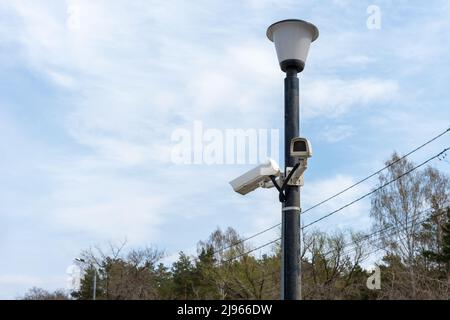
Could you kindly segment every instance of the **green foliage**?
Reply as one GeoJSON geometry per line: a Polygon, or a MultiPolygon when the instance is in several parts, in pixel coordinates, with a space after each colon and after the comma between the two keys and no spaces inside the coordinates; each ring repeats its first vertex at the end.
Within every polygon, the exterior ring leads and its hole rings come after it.
{"type": "MultiPolygon", "coordinates": [[[[450,208],[445,207],[449,200],[449,178],[433,168],[427,168],[422,171],[405,177],[373,194],[371,213],[374,229],[379,231],[370,235],[349,230],[330,233],[314,231],[302,235],[301,286],[303,299],[450,299],[450,208]],[[382,249],[384,253],[378,264],[381,271],[381,290],[369,290],[365,284],[371,273],[365,269],[368,258],[373,258],[374,248],[382,249]],[[422,211],[426,207],[431,207],[432,211],[422,211]]],[[[73,298],[83,300],[92,299],[94,273],[97,275],[96,299],[280,299],[280,270],[281,252],[280,243],[275,244],[260,256],[248,253],[253,247],[231,228],[225,230],[217,229],[204,241],[199,241],[196,255],[190,255],[180,252],[177,260],[169,266],[162,263],[163,253],[155,248],[133,249],[126,254],[122,250],[124,246],[111,246],[110,253],[87,251],[82,254],[84,271],[80,290],[72,294],[73,298]]],[[[412,164],[395,153],[389,163],[396,161],[394,165],[378,176],[381,185],[414,167],[412,164]]],[[[25,299],[56,299],[64,296],[35,289],[26,295],[25,299]]]]}
{"type": "Polygon", "coordinates": [[[442,251],[439,258],[440,261],[447,264],[447,274],[450,274],[450,208],[447,208],[446,223],[443,227],[443,236],[442,251]]]}
{"type": "Polygon", "coordinates": [[[194,285],[195,281],[194,274],[195,274],[194,267],[190,258],[182,252],[180,252],[178,261],[175,262],[172,267],[173,293],[177,299],[195,299],[194,289],[194,285]]]}
{"type": "Polygon", "coordinates": [[[450,207],[443,212],[443,210],[439,210],[431,215],[431,216],[423,225],[423,229],[422,236],[428,240],[432,237],[433,234],[438,234],[441,236],[436,241],[437,245],[427,250],[423,250],[423,256],[430,261],[436,263],[438,270],[443,272],[448,278],[450,275],[450,207]],[[442,216],[443,220],[438,218],[442,216]]]}
{"type": "Polygon", "coordinates": [[[94,280],[94,276],[95,272],[97,272],[96,291],[96,299],[100,300],[105,298],[103,291],[103,284],[100,277],[98,272],[96,270],[93,266],[89,266],[85,271],[85,273],[80,282],[80,290],[71,293],[72,297],[78,300],[93,300],[94,280]]]}

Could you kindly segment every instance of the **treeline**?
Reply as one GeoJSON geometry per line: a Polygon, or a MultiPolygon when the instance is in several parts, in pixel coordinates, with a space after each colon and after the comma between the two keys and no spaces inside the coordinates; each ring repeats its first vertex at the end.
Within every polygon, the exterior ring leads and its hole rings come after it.
{"type": "MultiPolygon", "coordinates": [[[[449,207],[450,185],[449,177],[432,167],[413,171],[414,164],[394,154],[387,164],[392,164],[378,176],[378,187],[384,185],[372,195],[370,215],[373,228],[367,232],[337,231],[331,234],[315,230],[306,229],[302,235],[301,270],[302,299],[450,299],[450,211],[449,207]],[[367,287],[367,280],[372,274],[369,266],[379,266],[381,288],[373,291],[367,287]]],[[[96,279],[96,299],[280,299],[280,242],[275,242],[261,255],[251,252],[252,246],[230,227],[226,230],[216,229],[207,240],[198,242],[196,255],[190,256],[180,252],[178,259],[170,267],[161,263],[164,253],[157,248],[127,249],[125,245],[111,246],[107,252],[97,249],[85,250],[81,256],[84,262],[79,265],[84,270],[79,291],[64,296],[61,291],[51,293],[35,288],[24,296],[25,299],[93,299],[94,274],[96,279]]]]}

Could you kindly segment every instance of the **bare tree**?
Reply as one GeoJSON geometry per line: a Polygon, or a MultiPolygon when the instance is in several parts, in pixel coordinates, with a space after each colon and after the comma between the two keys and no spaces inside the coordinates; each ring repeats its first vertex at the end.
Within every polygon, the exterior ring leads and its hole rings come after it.
{"type": "Polygon", "coordinates": [[[57,290],[53,292],[50,292],[41,288],[34,287],[28,290],[28,292],[22,297],[18,299],[22,300],[70,300],[70,297],[62,290],[57,290]]]}
{"type": "Polygon", "coordinates": [[[214,253],[215,267],[211,269],[208,277],[210,282],[215,286],[218,293],[218,298],[223,299],[264,299],[267,291],[267,288],[274,285],[270,275],[274,271],[265,267],[267,263],[271,264],[271,261],[261,261],[250,255],[245,254],[252,249],[247,243],[242,241],[242,239],[234,229],[229,228],[224,232],[219,229],[213,232],[207,241],[201,241],[198,245],[198,251],[210,249],[214,253]]]}
{"type": "Polygon", "coordinates": [[[315,231],[310,234],[305,234],[303,241],[305,249],[302,261],[302,290],[304,299],[343,299],[357,296],[358,290],[366,283],[362,280],[366,277],[360,265],[366,256],[367,252],[363,234],[347,232],[338,231],[331,235],[319,231],[315,231]]]}
{"type": "Polygon", "coordinates": [[[107,252],[98,247],[83,252],[81,256],[85,261],[83,268],[90,268],[95,267],[94,271],[99,273],[98,286],[100,290],[99,295],[99,299],[112,299],[116,300],[129,299],[137,300],[144,299],[159,299],[159,294],[157,276],[157,264],[164,256],[163,252],[153,247],[149,247],[134,249],[124,252],[126,241],[117,245],[110,243],[107,252]]]}
{"type": "Polygon", "coordinates": [[[433,210],[440,208],[448,201],[449,179],[438,171],[430,167],[424,170],[418,170],[412,171],[414,164],[394,153],[391,158],[386,164],[392,164],[385,173],[379,173],[379,185],[387,185],[375,192],[372,201],[371,216],[373,220],[373,230],[395,230],[395,232],[380,232],[377,240],[380,246],[384,248],[391,265],[390,273],[397,268],[402,274],[393,274],[391,280],[401,283],[404,291],[411,298],[419,298],[421,289],[419,285],[418,272],[422,272],[420,262],[421,255],[425,245],[435,245],[437,242],[431,240],[426,244],[423,237],[418,236],[422,233],[424,219],[431,217],[433,210]],[[405,278],[405,271],[410,275],[405,278]]]}

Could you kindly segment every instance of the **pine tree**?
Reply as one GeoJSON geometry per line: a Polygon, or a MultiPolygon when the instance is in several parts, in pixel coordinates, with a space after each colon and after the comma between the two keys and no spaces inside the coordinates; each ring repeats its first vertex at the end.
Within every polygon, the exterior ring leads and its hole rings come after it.
{"type": "Polygon", "coordinates": [[[194,286],[193,279],[194,267],[191,260],[187,255],[182,252],[180,252],[178,261],[174,262],[172,267],[173,287],[176,299],[181,299],[185,300],[194,298],[194,286]]]}
{"type": "Polygon", "coordinates": [[[443,232],[442,243],[442,251],[439,257],[440,262],[444,264],[446,267],[446,272],[448,280],[450,281],[450,207],[448,208],[447,209],[446,218],[446,222],[444,226],[442,228],[443,232]]]}
{"type": "MultiPolygon", "coordinates": [[[[442,236],[439,245],[432,250],[424,250],[422,254],[426,258],[430,261],[434,262],[439,266],[439,270],[444,271],[446,276],[450,281],[450,206],[446,210],[444,223],[441,227],[442,232],[442,236]]],[[[423,224],[425,231],[425,235],[429,237],[429,234],[433,234],[437,233],[436,227],[432,221],[437,215],[442,215],[442,210],[441,213],[434,214],[427,222],[423,224]]]]}
{"type": "Polygon", "coordinates": [[[81,280],[80,286],[80,290],[72,293],[72,297],[78,300],[93,300],[93,292],[94,272],[97,272],[96,287],[96,299],[101,300],[99,299],[104,299],[103,294],[102,286],[102,282],[99,274],[94,267],[90,266],[85,272],[81,280]]]}

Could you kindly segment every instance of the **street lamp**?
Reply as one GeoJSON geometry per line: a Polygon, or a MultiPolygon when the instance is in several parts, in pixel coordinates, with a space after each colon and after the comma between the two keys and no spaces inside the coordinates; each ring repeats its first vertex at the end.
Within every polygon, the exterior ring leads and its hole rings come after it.
{"type": "MultiPolygon", "coordinates": [[[[293,172],[298,167],[299,161],[292,149],[299,137],[299,81],[296,73],[303,71],[311,43],[317,39],[319,34],[317,27],[312,24],[302,20],[289,19],[280,21],[273,24],[267,29],[267,37],[274,42],[281,70],[287,74],[284,81],[285,107],[284,117],[285,121],[285,132],[284,136],[285,146],[284,152],[285,160],[285,177],[289,171],[293,172]]],[[[296,300],[301,298],[300,285],[300,214],[301,210],[300,203],[300,192],[299,187],[303,181],[299,184],[293,183],[286,183],[282,205],[282,256],[281,279],[281,299],[296,300]]],[[[306,160],[304,160],[302,173],[306,167],[306,160]]]]}
{"type": "Polygon", "coordinates": [[[268,27],[266,34],[269,39],[274,42],[278,58],[282,71],[287,72],[288,69],[294,69],[298,72],[301,72],[304,68],[310,45],[314,41],[318,38],[319,32],[316,26],[306,21],[293,19],[288,19],[277,22],[268,27]]]}
{"type": "Polygon", "coordinates": [[[296,73],[303,72],[310,45],[319,35],[318,29],[313,24],[300,20],[289,19],[277,22],[271,25],[267,31],[267,37],[275,43],[276,51],[281,69],[286,73],[285,83],[285,110],[284,114],[285,124],[285,147],[284,151],[285,161],[284,174],[280,171],[279,166],[271,159],[266,163],[260,165],[243,174],[230,182],[235,192],[245,195],[259,188],[276,188],[279,192],[279,199],[282,204],[282,253],[281,282],[281,298],[287,300],[297,300],[301,297],[299,277],[300,271],[300,192],[299,187],[303,185],[303,175],[307,167],[307,162],[312,154],[311,145],[307,139],[299,137],[299,81],[296,73]]]}

